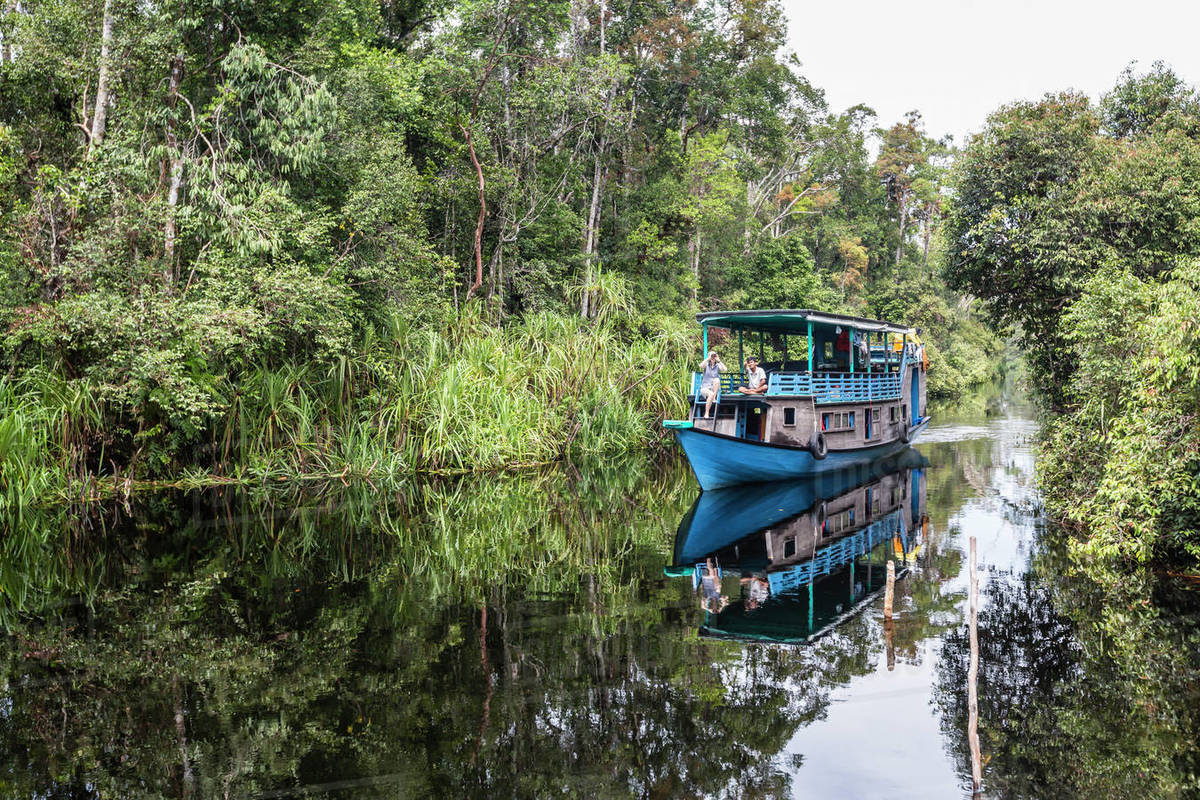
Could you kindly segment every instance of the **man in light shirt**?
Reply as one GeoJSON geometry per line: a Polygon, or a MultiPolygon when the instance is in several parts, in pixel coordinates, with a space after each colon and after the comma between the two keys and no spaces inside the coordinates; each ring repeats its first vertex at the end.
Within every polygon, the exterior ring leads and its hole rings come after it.
{"type": "Polygon", "coordinates": [[[766,374],[758,365],[756,357],[751,356],[746,359],[745,366],[745,370],[747,378],[747,385],[739,386],[738,391],[744,394],[765,394],[768,388],[766,374]]]}
{"type": "Polygon", "coordinates": [[[705,417],[712,417],[712,406],[715,399],[719,394],[720,372],[728,370],[715,350],[710,352],[708,358],[701,362],[700,367],[702,377],[701,382],[700,394],[706,400],[705,417]]]}

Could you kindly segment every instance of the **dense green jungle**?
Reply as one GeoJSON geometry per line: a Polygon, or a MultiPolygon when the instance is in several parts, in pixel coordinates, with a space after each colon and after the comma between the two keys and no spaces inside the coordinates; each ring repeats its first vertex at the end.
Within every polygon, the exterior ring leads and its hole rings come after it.
{"type": "Polygon", "coordinates": [[[1200,531],[1200,94],[1166,65],[1130,66],[1098,100],[1068,90],[1001,106],[964,143],[925,129],[920,112],[883,120],[867,105],[833,108],[786,44],[786,18],[776,0],[290,2],[28,0],[0,4],[0,619],[5,632],[0,695],[0,795],[26,797],[476,796],[786,796],[823,765],[805,731],[825,731],[880,672],[883,627],[872,606],[811,646],[793,648],[708,639],[691,586],[663,577],[676,529],[696,499],[694,482],[657,423],[686,413],[685,379],[701,356],[694,313],[723,308],[817,308],[903,322],[923,330],[936,425],[925,445],[929,532],[900,593],[902,612],[888,639],[900,672],[921,683],[903,712],[939,725],[932,761],[954,788],[968,780],[964,530],[1003,529],[1022,555],[984,569],[979,700],[986,786],[997,797],[1197,797],[1200,665],[1195,587],[1200,531]]]}
{"type": "Polygon", "coordinates": [[[990,378],[1005,343],[940,276],[940,230],[952,143],[926,134],[919,114],[883,122],[868,108],[832,109],[784,49],[785,18],[772,1],[703,4],[483,3],[138,4],[89,2],[5,4],[0,21],[0,417],[0,467],[7,503],[87,499],[144,485],[340,478],[390,482],[421,472],[468,472],[640,451],[659,442],[657,420],[683,412],[685,373],[700,353],[692,313],[711,308],[814,307],[903,320],[922,329],[931,347],[930,391],[949,397],[990,378]]]}
{"type": "Polygon", "coordinates": [[[967,143],[925,132],[920,114],[880,121],[869,107],[832,108],[785,45],[786,19],[775,0],[666,3],[356,2],[158,4],[67,0],[5,4],[0,15],[0,498],[7,505],[83,500],[155,485],[371,478],[374,482],[593,458],[657,447],[656,420],[682,412],[684,376],[698,352],[690,314],[716,308],[813,307],[905,321],[922,329],[930,352],[930,393],[951,398],[1024,362],[1049,412],[1043,476],[1051,509],[1086,533],[1089,557],[1195,563],[1198,499],[1196,316],[1198,95],[1166,65],[1127,70],[1098,102],[1067,92],[1001,107],[967,143]]]}

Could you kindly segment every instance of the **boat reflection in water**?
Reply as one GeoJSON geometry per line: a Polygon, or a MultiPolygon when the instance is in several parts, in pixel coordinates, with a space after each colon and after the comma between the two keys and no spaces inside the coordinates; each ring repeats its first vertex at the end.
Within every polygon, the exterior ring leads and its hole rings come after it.
{"type": "Polygon", "coordinates": [[[707,616],[701,635],[797,644],[819,637],[868,604],[886,585],[886,561],[895,559],[898,578],[919,553],[926,517],[924,471],[928,462],[914,449],[908,448],[898,454],[857,467],[804,480],[734,487],[703,492],[680,524],[675,544],[674,563],[667,574],[691,580],[707,616]]]}

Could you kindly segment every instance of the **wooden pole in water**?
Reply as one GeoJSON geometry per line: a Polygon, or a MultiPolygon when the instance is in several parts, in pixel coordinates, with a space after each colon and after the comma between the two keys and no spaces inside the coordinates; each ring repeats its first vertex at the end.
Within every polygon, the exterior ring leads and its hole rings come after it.
{"type": "Polygon", "coordinates": [[[887,562],[886,575],[886,586],[884,604],[884,618],[886,622],[890,622],[893,617],[893,608],[895,577],[895,565],[894,560],[889,559],[887,562]]]}
{"type": "Polygon", "coordinates": [[[885,636],[886,662],[888,671],[894,671],[895,665],[895,653],[893,624],[892,620],[889,619],[884,622],[885,636]]]}
{"type": "Polygon", "coordinates": [[[968,735],[972,764],[973,792],[977,797],[981,789],[982,780],[981,767],[981,756],[978,732],[978,707],[977,684],[979,660],[977,620],[978,610],[978,590],[976,544],[976,537],[970,537],[970,545],[969,584],[970,588],[969,607],[969,637],[970,649],[968,679],[968,735]]]}
{"type": "Polygon", "coordinates": [[[886,584],[884,604],[884,626],[887,669],[893,672],[895,664],[895,657],[893,623],[893,611],[895,576],[895,560],[888,559],[886,569],[886,584]]]}

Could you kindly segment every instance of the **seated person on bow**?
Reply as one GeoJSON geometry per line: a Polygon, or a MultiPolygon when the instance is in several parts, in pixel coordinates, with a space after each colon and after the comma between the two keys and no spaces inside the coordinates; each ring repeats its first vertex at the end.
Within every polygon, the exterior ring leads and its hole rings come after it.
{"type": "Polygon", "coordinates": [[[745,371],[747,378],[746,385],[739,386],[737,391],[744,394],[765,394],[768,388],[766,374],[758,365],[757,358],[751,356],[746,359],[745,366],[745,371]]]}
{"type": "Polygon", "coordinates": [[[712,417],[712,407],[715,400],[720,395],[720,372],[728,370],[714,350],[709,353],[708,358],[701,362],[700,367],[702,376],[700,394],[706,402],[705,411],[705,417],[712,417]]]}

